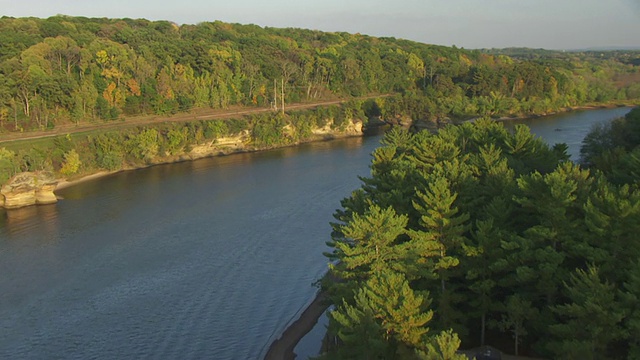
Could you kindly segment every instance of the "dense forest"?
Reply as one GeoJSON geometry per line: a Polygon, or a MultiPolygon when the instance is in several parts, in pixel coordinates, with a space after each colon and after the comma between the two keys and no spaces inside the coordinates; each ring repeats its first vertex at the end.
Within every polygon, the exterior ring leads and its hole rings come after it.
{"type": "Polygon", "coordinates": [[[510,133],[502,124],[486,119],[443,128],[436,134],[424,131],[414,134],[396,129],[386,134],[381,147],[374,151],[370,177],[362,178],[363,186],[342,202],[342,209],[337,212],[329,256],[331,277],[322,282],[335,308],[331,313],[329,331],[335,345],[323,358],[354,359],[456,359],[456,349],[489,344],[511,353],[526,353],[556,359],[639,359],[640,353],[640,242],[637,235],[640,231],[640,109],[634,109],[624,118],[593,129],[582,145],[582,165],[569,161],[563,143],[551,148],[520,124],[510,133]]]}
{"type": "Polygon", "coordinates": [[[541,114],[592,103],[620,102],[640,98],[639,54],[635,52],[612,52],[602,57],[581,53],[558,54],[528,58],[430,45],[391,38],[378,38],[357,34],[320,32],[311,30],[264,28],[258,26],[211,22],[180,26],[167,21],[150,21],[142,19],[116,19],[55,16],[47,19],[1,17],[0,26],[0,132],[50,128],[66,123],[121,119],[132,116],[153,114],[164,115],[190,111],[195,108],[225,108],[233,106],[269,106],[283,93],[288,103],[367,94],[399,94],[381,109],[386,116],[405,116],[430,119],[512,115],[541,114]]]}

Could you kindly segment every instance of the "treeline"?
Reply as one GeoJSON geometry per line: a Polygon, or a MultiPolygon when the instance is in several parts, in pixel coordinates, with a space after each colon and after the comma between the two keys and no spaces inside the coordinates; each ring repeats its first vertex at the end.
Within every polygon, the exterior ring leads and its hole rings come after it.
{"type": "Polygon", "coordinates": [[[551,148],[520,124],[510,133],[501,124],[485,119],[459,126],[448,126],[435,135],[425,131],[413,134],[398,130],[390,131],[373,155],[370,178],[362,178],[363,186],[342,202],[342,209],[337,212],[329,254],[331,279],[322,284],[335,308],[331,313],[329,331],[334,347],[321,358],[352,359],[454,359],[461,342],[466,349],[486,343],[516,354],[531,353],[553,359],[636,359],[640,357],[640,240],[640,197],[637,154],[640,143],[640,109],[636,109],[596,137],[602,149],[585,143],[587,163],[599,165],[589,170],[569,161],[564,143],[551,148]],[[623,147],[605,148],[610,142],[623,147]],[[616,142],[623,133],[626,142],[616,142]]]}
{"type": "Polygon", "coordinates": [[[167,21],[56,16],[46,19],[1,17],[0,25],[0,129],[7,131],[50,128],[62,123],[118,119],[124,117],[148,114],[170,114],[189,111],[194,108],[224,108],[232,106],[269,106],[284,93],[287,102],[311,101],[315,99],[387,93],[405,93],[412,98],[424,99],[425,113],[431,118],[542,113],[593,102],[621,101],[640,98],[638,64],[613,57],[605,61],[579,56],[548,61],[544,59],[523,60],[501,55],[423,44],[391,38],[376,38],[358,34],[334,33],[297,29],[278,29],[218,22],[179,26],[167,21]]]}
{"type": "Polygon", "coordinates": [[[616,184],[637,183],[640,179],[640,138],[640,109],[634,109],[623,118],[617,119],[611,122],[600,124],[594,127],[585,138],[581,150],[581,163],[592,168],[603,172],[611,182],[616,184]]]}
{"type": "Polygon", "coordinates": [[[0,185],[16,174],[25,171],[50,171],[62,177],[71,177],[77,174],[93,173],[102,170],[111,171],[147,165],[187,156],[194,147],[200,145],[207,145],[220,152],[232,152],[238,150],[257,150],[289,145],[333,135],[347,134],[356,122],[366,124],[365,103],[352,101],[339,106],[320,107],[311,110],[287,112],[285,117],[281,112],[270,112],[247,116],[238,119],[195,121],[184,123],[169,123],[110,131],[101,131],[88,134],[76,134],[43,139],[39,141],[12,143],[0,148],[0,185]],[[222,140],[231,137],[235,137],[234,143],[241,142],[242,149],[237,149],[235,144],[225,144],[222,140]],[[314,130],[324,129],[331,133],[315,135],[314,130]]]}

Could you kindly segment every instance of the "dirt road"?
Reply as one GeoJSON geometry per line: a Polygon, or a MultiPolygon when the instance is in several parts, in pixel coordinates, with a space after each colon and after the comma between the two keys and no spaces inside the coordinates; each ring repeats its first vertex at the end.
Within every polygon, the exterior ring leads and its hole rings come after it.
{"type": "MultiPolygon", "coordinates": [[[[271,107],[252,108],[242,107],[236,107],[229,109],[202,109],[194,111],[190,113],[183,113],[170,116],[142,116],[127,118],[123,121],[116,120],[107,122],[105,121],[87,122],[78,124],[66,124],[57,126],[51,130],[23,132],[15,132],[0,134],[0,144],[7,142],[21,140],[29,140],[97,130],[107,130],[120,129],[144,125],[168,122],[184,122],[205,120],[226,119],[247,115],[273,111],[271,107]]],[[[309,103],[300,103],[288,104],[285,111],[294,110],[308,109],[317,107],[335,105],[347,102],[353,100],[364,100],[391,96],[389,94],[375,95],[345,99],[332,100],[309,103]]]]}

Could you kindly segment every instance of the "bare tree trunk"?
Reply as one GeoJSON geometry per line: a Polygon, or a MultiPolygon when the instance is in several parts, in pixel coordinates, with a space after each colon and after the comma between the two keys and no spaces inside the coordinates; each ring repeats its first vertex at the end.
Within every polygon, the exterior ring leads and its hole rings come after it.
{"type": "Polygon", "coordinates": [[[277,97],[277,83],[275,78],[274,81],[274,94],[273,107],[274,111],[276,111],[278,110],[277,97]]]}
{"type": "Polygon", "coordinates": [[[12,105],[14,112],[14,130],[17,131],[18,129],[18,125],[17,108],[18,106],[16,100],[13,98],[12,97],[11,104],[12,105]]]}
{"type": "Polygon", "coordinates": [[[25,115],[28,116],[30,115],[30,106],[28,92],[26,91],[21,91],[21,95],[23,99],[24,103],[24,107],[25,115]]]}
{"type": "Polygon", "coordinates": [[[518,356],[519,354],[519,329],[520,328],[516,327],[515,336],[515,356],[518,356]]]}
{"type": "Polygon", "coordinates": [[[285,114],[285,95],[284,82],[284,78],[282,78],[281,83],[282,88],[281,89],[281,94],[282,112],[283,117],[285,114]]]}
{"type": "Polygon", "coordinates": [[[486,314],[483,313],[481,319],[481,346],[484,346],[485,342],[485,328],[486,314]]]}

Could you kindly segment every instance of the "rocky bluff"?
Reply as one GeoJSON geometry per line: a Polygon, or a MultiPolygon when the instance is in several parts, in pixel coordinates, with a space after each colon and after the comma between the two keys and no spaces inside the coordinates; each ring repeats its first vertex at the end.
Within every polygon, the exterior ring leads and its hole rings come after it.
{"type": "Polygon", "coordinates": [[[43,171],[41,172],[26,172],[20,173],[11,178],[8,182],[1,187],[0,192],[0,206],[10,209],[39,204],[47,204],[56,203],[57,199],[53,191],[56,187],[58,180],[54,177],[53,173],[43,171]]]}

